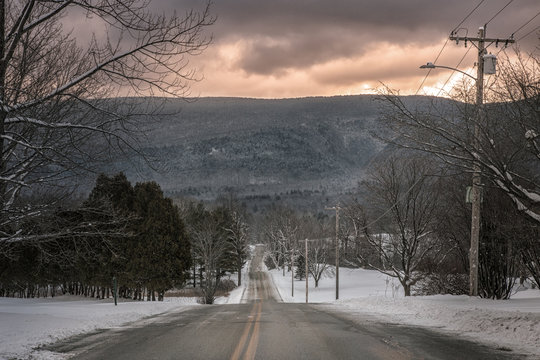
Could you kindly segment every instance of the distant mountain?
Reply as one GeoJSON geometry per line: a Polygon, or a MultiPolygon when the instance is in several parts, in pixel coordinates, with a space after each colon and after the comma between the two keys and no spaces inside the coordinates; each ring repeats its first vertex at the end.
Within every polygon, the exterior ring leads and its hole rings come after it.
{"type": "MultiPolygon", "coordinates": [[[[172,114],[157,117],[148,127],[147,140],[143,149],[159,172],[155,172],[138,160],[140,167],[121,162],[116,163],[114,168],[124,171],[132,181],[156,180],[169,195],[190,196],[206,200],[211,199],[224,190],[231,190],[244,198],[265,198],[302,193],[317,194],[326,197],[350,191],[362,177],[366,165],[386,146],[373,135],[383,132],[377,121],[381,114],[381,107],[375,96],[361,95],[355,96],[321,97],[269,100],[238,98],[200,98],[193,102],[175,100],[168,102],[162,112],[172,114]]],[[[424,97],[406,97],[404,101],[424,106],[432,99],[424,97]]]]}

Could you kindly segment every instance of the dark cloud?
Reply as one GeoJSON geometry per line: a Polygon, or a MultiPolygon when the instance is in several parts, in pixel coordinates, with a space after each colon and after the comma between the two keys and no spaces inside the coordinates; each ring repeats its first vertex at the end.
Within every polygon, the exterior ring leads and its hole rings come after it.
{"type": "MultiPolygon", "coordinates": [[[[218,19],[209,30],[214,38],[211,48],[193,61],[204,71],[206,80],[201,83],[202,94],[210,94],[272,97],[313,95],[347,91],[377,83],[395,81],[396,86],[404,86],[415,91],[424,78],[425,71],[418,69],[419,64],[434,60],[449,34],[482,0],[272,0],[213,0],[212,12],[218,19]]],[[[487,25],[487,37],[508,37],[540,11],[539,0],[515,0],[487,25]]],[[[483,25],[507,4],[509,0],[484,0],[481,5],[460,27],[460,35],[476,36],[479,26],[483,25]]],[[[206,2],[202,0],[152,0],[151,9],[168,13],[175,11],[180,14],[188,9],[202,9],[206,2]]],[[[448,43],[438,63],[456,66],[467,50],[460,44],[448,43]]],[[[533,33],[518,43],[525,53],[539,48],[538,36],[533,33]]],[[[540,15],[514,35],[519,39],[540,25],[540,15]]],[[[473,50],[459,67],[463,69],[473,66],[475,56],[473,50]]],[[[432,74],[426,83],[433,85],[442,70],[432,74]]]]}
{"type": "MultiPolygon", "coordinates": [[[[334,59],[362,55],[367,47],[380,42],[394,43],[404,45],[414,43],[425,46],[438,42],[457,26],[479,1],[461,0],[445,1],[423,0],[388,0],[368,1],[342,0],[336,1],[316,0],[216,0],[213,6],[213,12],[219,18],[213,30],[216,45],[239,40],[244,41],[244,50],[235,64],[248,74],[279,75],[289,70],[302,69],[334,59]]],[[[488,25],[488,36],[507,37],[540,10],[540,5],[537,0],[516,0],[488,25]]],[[[489,0],[484,2],[462,26],[468,28],[469,35],[475,35],[479,26],[487,21],[509,1],[505,0],[489,0]]],[[[188,0],[156,0],[155,6],[186,8],[200,8],[202,1],[188,0]]],[[[532,48],[538,43],[534,36],[529,36],[524,48],[532,48]]],[[[540,17],[520,32],[517,37],[540,24],[540,17]]]]}

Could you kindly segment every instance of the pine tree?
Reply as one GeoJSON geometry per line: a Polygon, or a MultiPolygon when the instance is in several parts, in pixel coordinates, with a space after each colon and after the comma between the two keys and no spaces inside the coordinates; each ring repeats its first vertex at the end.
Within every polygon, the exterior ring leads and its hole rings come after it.
{"type": "Polygon", "coordinates": [[[158,293],[159,300],[163,299],[164,292],[176,285],[183,285],[186,277],[186,272],[191,264],[190,247],[179,212],[170,199],[164,197],[159,185],[154,182],[138,183],[134,188],[135,194],[135,209],[138,219],[135,226],[136,238],[136,244],[131,250],[129,269],[138,284],[147,288],[154,298],[154,292],[158,293]]]}

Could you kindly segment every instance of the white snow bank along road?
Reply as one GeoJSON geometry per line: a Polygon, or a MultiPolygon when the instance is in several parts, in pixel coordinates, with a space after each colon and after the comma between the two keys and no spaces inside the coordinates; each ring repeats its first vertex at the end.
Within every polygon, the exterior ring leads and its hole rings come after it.
{"type": "MultiPolygon", "coordinates": [[[[378,272],[371,270],[342,268],[340,272],[340,300],[335,301],[335,278],[322,278],[318,288],[314,288],[314,282],[309,279],[309,302],[325,303],[325,307],[345,314],[353,320],[361,318],[362,314],[371,314],[392,322],[422,326],[432,327],[439,331],[447,331],[501,347],[531,354],[535,358],[540,358],[540,290],[529,290],[517,292],[510,300],[492,300],[460,296],[444,295],[403,297],[403,291],[396,281],[392,281],[378,272]]],[[[291,272],[282,275],[280,270],[271,270],[274,281],[285,302],[305,302],[305,281],[295,281],[295,296],[291,297],[291,272]]]]}
{"type": "Polygon", "coordinates": [[[342,300],[332,303],[329,307],[348,316],[353,320],[362,314],[369,313],[398,323],[432,327],[460,335],[464,335],[473,339],[492,344],[500,348],[507,348],[516,351],[530,354],[540,359],[540,292],[528,291],[536,297],[529,299],[518,299],[506,301],[499,301],[459,296],[443,295],[394,299],[381,297],[372,297],[360,299],[342,300]]]}
{"type": "Polygon", "coordinates": [[[149,316],[173,310],[188,309],[196,305],[196,298],[167,298],[162,302],[140,302],[122,301],[115,307],[112,299],[101,300],[83,299],[79,297],[63,296],[57,298],[37,299],[24,299],[0,298],[0,359],[21,358],[35,358],[39,359],[54,358],[53,354],[47,354],[43,351],[33,351],[35,347],[51,343],[74,335],[99,329],[116,327],[149,316]]]}

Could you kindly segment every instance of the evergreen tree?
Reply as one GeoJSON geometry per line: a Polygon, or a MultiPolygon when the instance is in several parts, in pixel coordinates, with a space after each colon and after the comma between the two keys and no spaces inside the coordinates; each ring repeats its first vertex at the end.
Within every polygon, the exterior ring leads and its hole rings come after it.
{"type": "Polygon", "coordinates": [[[161,301],[165,291],[177,284],[183,284],[186,277],[185,273],[191,265],[190,246],[184,229],[184,225],[179,215],[178,209],[173,205],[171,200],[164,197],[159,185],[154,182],[148,182],[135,185],[135,209],[138,219],[135,227],[136,237],[136,244],[131,250],[129,266],[131,275],[141,284],[147,287],[152,294],[157,291],[161,301]]]}
{"type": "Polygon", "coordinates": [[[295,278],[299,280],[303,280],[305,276],[305,256],[301,254],[296,257],[296,269],[295,278]]]}
{"type": "Polygon", "coordinates": [[[131,231],[135,218],[134,211],[135,191],[123,172],[111,177],[101,174],[97,178],[95,186],[91,192],[88,199],[83,205],[86,215],[86,221],[97,223],[95,231],[117,236],[109,236],[107,245],[96,242],[91,243],[92,255],[77,266],[80,271],[80,280],[102,286],[110,286],[113,276],[117,278],[120,284],[128,286],[133,285],[133,280],[127,269],[130,252],[134,245],[135,240],[131,231]],[[107,222],[106,218],[116,218],[123,219],[116,222],[107,222]]]}

